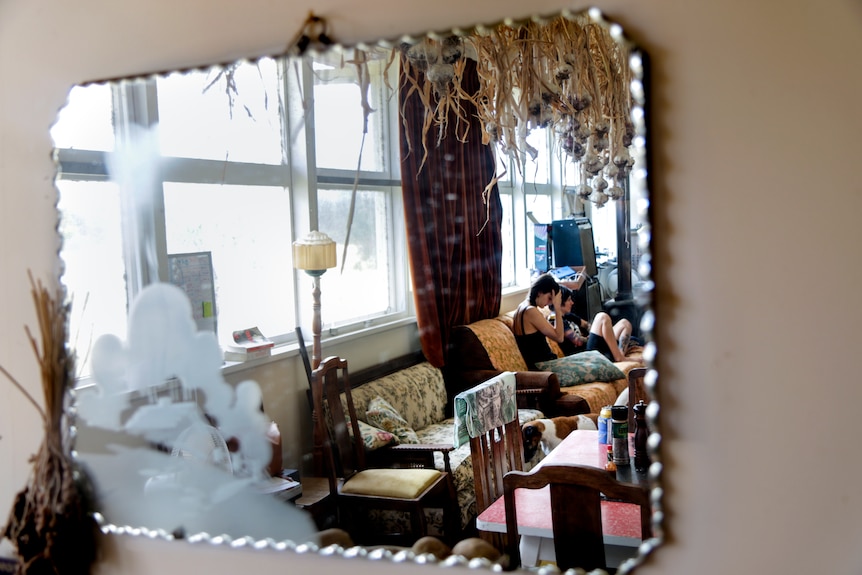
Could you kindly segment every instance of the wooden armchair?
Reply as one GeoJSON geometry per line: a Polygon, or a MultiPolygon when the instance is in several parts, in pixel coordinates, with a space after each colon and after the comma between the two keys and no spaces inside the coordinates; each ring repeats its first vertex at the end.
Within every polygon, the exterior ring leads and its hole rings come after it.
{"type": "Polygon", "coordinates": [[[514,471],[503,477],[507,535],[506,551],[509,556],[511,569],[517,568],[520,563],[519,542],[515,490],[519,488],[538,489],[550,485],[550,494],[554,543],[558,568],[562,571],[572,568],[579,567],[588,571],[598,568],[607,569],[603,536],[601,509],[602,494],[608,498],[636,504],[641,506],[641,535],[644,539],[651,536],[651,516],[649,491],[646,486],[621,483],[603,469],[572,464],[540,466],[529,473],[514,471]]]}
{"type": "Polygon", "coordinates": [[[350,533],[355,542],[363,544],[382,543],[370,536],[367,523],[360,524],[355,521],[359,515],[371,509],[403,511],[410,513],[411,533],[384,533],[380,538],[403,544],[411,544],[416,539],[427,534],[425,508],[443,508],[445,538],[454,543],[459,531],[454,485],[449,473],[425,468],[398,468],[372,469],[367,467],[364,447],[361,442],[353,439],[361,436],[350,390],[347,361],[336,357],[328,357],[312,372],[313,434],[314,448],[322,453],[323,471],[328,480],[330,491],[336,503],[339,524],[350,533]],[[345,417],[340,396],[343,392],[348,412],[345,417]],[[353,436],[348,431],[348,424],[353,436]]]}

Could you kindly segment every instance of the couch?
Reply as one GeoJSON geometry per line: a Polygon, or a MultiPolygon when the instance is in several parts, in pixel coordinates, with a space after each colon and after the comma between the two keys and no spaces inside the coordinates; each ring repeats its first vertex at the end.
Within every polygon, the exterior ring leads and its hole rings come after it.
{"type": "MultiPolygon", "coordinates": [[[[632,369],[643,366],[643,349],[639,345],[630,349],[627,355],[628,361],[614,363],[624,377],[608,381],[599,381],[563,387],[557,374],[537,371],[529,372],[512,331],[512,318],[510,314],[502,314],[494,318],[482,320],[453,328],[450,337],[447,377],[453,382],[468,381],[484,381],[503,371],[512,371],[517,373],[542,374],[533,383],[540,392],[536,397],[534,405],[549,417],[561,415],[575,415],[583,413],[598,413],[604,405],[613,405],[621,392],[628,387],[628,374],[632,369]]],[[[549,339],[550,348],[560,357],[564,356],[555,341],[549,339]]],[[[526,406],[527,397],[519,397],[519,406],[526,406]]]]}
{"type": "MultiPolygon", "coordinates": [[[[394,409],[403,421],[399,427],[406,426],[415,433],[416,439],[421,444],[445,445],[451,448],[454,444],[454,418],[447,415],[452,400],[448,396],[442,371],[424,361],[351,388],[351,393],[357,417],[362,423],[363,440],[371,463],[381,464],[398,460],[386,457],[386,450],[391,449],[386,437],[387,433],[393,433],[386,427],[397,428],[399,424],[387,425],[387,421],[381,422],[379,397],[394,409]],[[369,404],[375,407],[369,416],[369,404]]],[[[448,451],[448,457],[461,515],[461,525],[464,529],[476,518],[476,503],[469,443],[448,451]]],[[[542,417],[543,413],[536,409],[518,409],[520,424],[542,417]]],[[[447,469],[443,453],[437,451],[434,455],[434,466],[441,471],[447,469]]],[[[433,528],[440,525],[441,518],[429,517],[429,525],[433,528]]],[[[405,429],[395,429],[404,435],[405,429]]]]}

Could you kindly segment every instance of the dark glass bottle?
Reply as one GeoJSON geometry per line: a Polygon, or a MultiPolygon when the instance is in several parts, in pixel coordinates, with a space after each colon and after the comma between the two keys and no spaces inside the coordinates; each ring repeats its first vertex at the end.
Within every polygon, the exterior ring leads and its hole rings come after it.
{"type": "Polygon", "coordinates": [[[611,409],[612,413],[611,430],[611,441],[613,448],[613,459],[618,468],[622,465],[625,466],[630,466],[629,444],[628,415],[628,408],[624,405],[614,405],[611,409]]]}
{"type": "Polygon", "coordinates": [[[634,434],[634,457],[635,469],[638,471],[646,471],[650,465],[647,447],[647,440],[649,433],[646,420],[646,405],[643,401],[639,401],[633,408],[635,429],[634,434]]]}

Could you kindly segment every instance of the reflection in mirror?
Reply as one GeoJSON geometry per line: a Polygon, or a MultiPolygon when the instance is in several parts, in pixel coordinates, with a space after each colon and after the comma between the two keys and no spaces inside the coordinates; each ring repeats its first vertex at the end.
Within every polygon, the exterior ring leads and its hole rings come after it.
{"type": "MultiPolygon", "coordinates": [[[[527,287],[537,270],[547,269],[533,224],[572,221],[591,226],[594,248],[585,260],[557,264],[587,266],[596,300],[584,301],[584,314],[596,312],[595,301],[615,317],[629,318],[644,345],[643,360],[648,368],[653,360],[646,128],[645,55],[595,9],[591,11],[352,48],[338,47],[188,71],[75,86],[51,131],[56,150],[65,286],[73,300],[71,325],[79,372],[77,457],[91,468],[100,497],[100,518],[106,530],[145,531],[161,536],[267,540],[318,543],[315,524],[289,501],[290,478],[265,471],[275,458],[310,475],[310,418],[302,380],[287,391],[283,382],[257,382],[275,362],[295,363],[296,325],[310,325],[311,296],[291,264],[291,242],[311,230],[325,231],[338,245],[340,271],[326,275],[323,328],[325,337],[348,336],[373,348],[377,331],[415,323],[401,195],[405,156],[413,156],[420,173],[446,140],[479,141],[492,151],[497,167],[475,192],[488,206],[499,205],[499,217],[487,217],[477,232],[500,225],[500,284],[506,288],[527,287]],[[224,361],[223,353],[235,347],[234,332],[256,327],[274,346],[248,362],[224,361]],[[401,99],[417,98],[423,113],[410,116],[401,99]],[[280,425],[282,437],[274,450],[267,440],[280,425]],[[273,507],[273,493],[284,501],[273,507]]],[[[649,403],[653,535],[630,545],[611,567],[631,570],[662,541],[659,443],[654,370],[648,370],[643,391],[649,403]]],[[[462,533],[477,536],[474,512],[462,533]]]]}

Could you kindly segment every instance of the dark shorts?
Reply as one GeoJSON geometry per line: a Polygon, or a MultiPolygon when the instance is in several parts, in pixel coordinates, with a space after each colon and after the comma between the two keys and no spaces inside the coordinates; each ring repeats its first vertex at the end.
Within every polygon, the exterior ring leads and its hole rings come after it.
{"type": "Polygon", "coordinates": [[[590,333],[587,340],[586,346],[586,350],[589,351],[595,350],[601,353],[611,361],[615,361],[611,350],[605,340],[599,335],[594,333],[590,333]]]}

